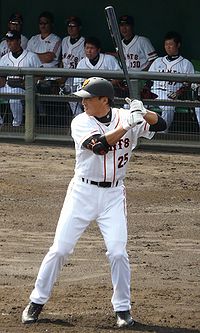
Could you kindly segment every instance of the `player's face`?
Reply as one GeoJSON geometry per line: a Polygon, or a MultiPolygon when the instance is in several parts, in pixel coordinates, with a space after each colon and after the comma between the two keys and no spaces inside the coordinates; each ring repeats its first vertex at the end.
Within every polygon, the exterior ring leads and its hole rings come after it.
{"type": "Polygon", "coordinates": [[[87,58],[92,60],[95,59],[100,52],[100,49],[98,48],[94,45],[87,43],[86,42],[85,49],[85,53],[87,58]]]}
{"type": "Polygon", "coordinates": [[[180,43],[177,43],[173,40],[175,39],[169,39],[171,40],[166,40],[164,43],[164,47],[166,52],[169,56],[173,56],[178,54],[179,53],[180,43]]]}
{"type": "Polygon", "coordinates": [[[10,31],[15,30],[19,32],[21,31],[21,24],[18,22],[14,22],[16,23],[9,23],[9,30],[12,30],[10,31]]]}
{"type": "Polygon", "coordinates": [[[75,23],[71,22],[73,23],[69,23],[67,27],[68,35],[73,38],[75,38],[79,36],[80,32],[80,27],[74,22],[75,23]]]}
{"type": "Polygon", "coordinates": [[[129,24],[120,24],[119,27],[120,32],[123,38],[128,40],[129,39],[133,36],[133,30],[131,25],[129,24]]]}
{"type": "Polygon", "coordinates": [[[41,17],[39,21],[39,27],[41,34],[44,33],[44,34],[46,33],[50,33],[52,29],[51,22],[45,17],[41,17]]]}
{"type": "Polygon", "coordinates": [[[20,50],[21,46],[20,47],[21,43],[21,40],[19,39],[12,39],[14,40],[10,39],[12,40],[7,39],[7,43],[8,47],[9,48],[11,52],[18,52],[20,50]]]}
{"type": "Polygon", "coordinates": [[[100,117],[105,115],[108,111],[107,112],[108,106],[108,101],[107,97],[93,97],[91,98],[83,98],[82,100],[82,104],[84,108],[84,111],[90,116],[95,116],[100,117]]]}

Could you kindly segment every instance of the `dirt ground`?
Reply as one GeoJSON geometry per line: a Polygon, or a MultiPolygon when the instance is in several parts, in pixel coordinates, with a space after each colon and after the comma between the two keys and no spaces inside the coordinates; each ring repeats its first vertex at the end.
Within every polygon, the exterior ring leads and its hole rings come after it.
{"type": "MultiPolygon", "coordinates": [[[[73,172],[75,154],[73,149],[62,146],[33,145],[0,143],[0,304],[0,333],[39,333],[44,332],[59,333],[64,332],[101,333],[116,332],[115,319],[111,303],[112,290],[109,267],[105,254],[105,247],[99,230],[94,221],[80,239],[74,253],[64,267],[54,288],[52,296],[42,312],[38,323],[31,325],[21,325],[21,312],[27,303],[42,259],[52,242],[60,210],[62,206],[68,184],[73,172]]],[[[136,150],[130,163],[126,180],[129,218],[128,224],[129,234],[128,250],[132,272],[131,292],[132,296],[132,313],[137,323],[133,328],[134,333],[154,332],[159,333],[200,333],[200,155],[151,152],[136,150]]]]}

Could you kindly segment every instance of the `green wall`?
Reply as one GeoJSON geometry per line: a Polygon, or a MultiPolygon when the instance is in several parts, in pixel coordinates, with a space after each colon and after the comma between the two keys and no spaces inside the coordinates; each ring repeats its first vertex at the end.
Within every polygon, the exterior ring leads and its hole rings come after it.
{"type": "Polygon", "coordinates": [[[0,14],[1,18],[0,25],[0,35],[3,36],[6,31],[8,18],[11,13],[16,11],[20,11],[24,18],[24,34],[28,37],[34,34],[38,33],[38,26],[37,22],[39,13],[47,9],[55,14],[55,27],[54,31],[62,38],[65,34],[65,19],[70,15],[76,15],[81,17],[83,22],[83,35],[94,35],[100,38],[104,50],[109,51],[113,51],[113,45],[108,30],[104,12],[104,8],[109,5],[114,6],[117,16],[125,14],[130,14],[134,16],[136,21],[135,32],[142,35],[149,37],[159,54],[163,55],[163,36],[169,30],[176,30],[181,34],[183,38],[182,55],[190,59],[196,58],[200,58],[199,16],[200,0],[170,0],[166,1],[158,0],[142,0],[138,1],[130,0],[112,0],[108,1],[100,0],[89,0],[72,2],[66,1],[45,0],[41,1],[15,0],[0,0],[0,14]]]}

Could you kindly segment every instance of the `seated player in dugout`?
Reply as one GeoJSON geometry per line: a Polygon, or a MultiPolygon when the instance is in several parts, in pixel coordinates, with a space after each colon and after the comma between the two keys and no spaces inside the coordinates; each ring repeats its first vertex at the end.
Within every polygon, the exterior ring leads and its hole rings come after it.
{"type": "MultiPolygon", "coordinates": [[[[97,69],[104,70],[109,70],[113,71],[120,70],[120,68],[119,64],[117,60],[114,56],[104,53],[101,50],[101,43],[99,39],[96,37],[93,36],[85,38],[84,46],[85,56],[85,57],[79,61],[78,66],[77,64],[77,69],[88,69],[99,70],[97,69]]],[[[79,88],[80,88],[84,80],[83,78],[76,78],[75,77],[74,82],[78,89],[79,88]]],[[[115,85],[117,80],[112,80],[112,84],[115,85]]]]}
{"type": "Polygon", "coordinates": [[[118,19],[120,34],[121,32],[123,50],[128,70],[139,71],[147,71],[151,64],[157,57],[157,53],[154,48],[150,40],[146,37],[137,35],[134,31],[135,25],[134,18],[129,15],[123,15],[118,19]]]}
{"type": "MultiPolygon", "coordinates": [[[[5,37],[8,47],[10,51],[0,58],[0,67],[26,67],[37,68],[42,66],[41,62],[36,54],[29,51],[27,49],[23,50],[21,43],[21,36],[20,32],[15,30],[11,31],[8,31],[5,37]]],[[[24,94],[25,85],[25,81],[24,76],[20,75],[9,75],[6,77],[0,77],[0,93],[24,94]]],[[[12,125],[15,127],[21,126],[23,119],[23,113],[24,101],[20,99],[15,99],[14,97],[9,100],[9,103],[13,118],[12,125]]],[[[0,116],[0,124],[3,125],[3,120],[0,116]]]]}
{"type": "MultiPolygon", "coordinates": [[[[147,71],[151,64],[157,57],[157,53],[151,42],[149,38],[139,35],[135,34],[135,21],[133,16],[127,15],[123,15],[118,18],[119,29],[121,34],[122,40],[122,45],[126,63],[128,70],[133,71],[147,71]]],[[[124,90],[125,90],[124,94],[128,94],[128,89],[125,81],[124,84],[124,90]]],[[[143,89],[144,82],[143,81],[139,81],[141,84],[143,89]]]]}
{"type": "MultiPolygon", "coordinates": [[[[79,61],[78,66],[77,64],[77,69],[104,70],[118,71],[121,70],[121,69],[117,60],[114,56],[101,52],[101,43],[99,39],[96,37],[92,36],[86,38],[84,43],[85,57],[79,61]]],[[[80,88],[81,87],[84,80],[84,78],[74,78],[74,87],[76,87],[76,90],[80,88]]],[[[83,108],[81,107],[80,103],[75,103],[74,107],[73,108],[73,114],[76,115],[82,112],[83,108]]],[[[120,81],[118,80],[113,80],[115,79],[111,80],[111,81],[114,87],[114,88],[118,88],[120,81]]],[[[71,102],[71,106],[72,108],[72,104],[71,102]]]]}
{"type": "MultiPolygon", "coordinates": [[[[76,16],[71,16],[67,18],[66,23],[67,36],[64,37],[62,41],[62,65],[60,65],[64,68],[70,69],[74,69],[76,68],[78,63],[81,59],[85,57],[84,43],[85,39],[81,34],[82,27],[82,23],[80,18],[76,16]]],[[[63,84],[63,94],[68,94],[73,92],[74,91],[73,82],[73,77],[67,77],[69,78],[62,77],[60,80],[61,87],[63,84]]]]}
{"type": "MultiPolygon", "coordinates": [[[[164,37],[164,48],[166,53],[163,57],[158,57],[152,64],[149,69],[150,72],[172,73],[189,74],[194,74],[194,67],[192,63],[181,55],[180,52],[182,41],[181,35],[177,32],[173,31],[168,31],[164,37]]],[[[190,83],[185,82],[159,81],[154,81],[150,83],[151,88],[151,92],[156,95],[158,99],[171,100],[175,100],[177,99],[182,100],[187,99],[191,99],[191,87],[190,83]]],[[[165,119],[168,129],[172,123],[174,118],[175,106],[162,106],[161,104],[160,109],[161,107],[162,117],[165,119]]],[[[197,121],[200,126],[200,108],[196,107],[195,110],[197,121]]]]}
{"type": "MultiPolygon", "coordinates": [[[[21,45],[22,49],[26,49],[28,40],[22,33],[23,27],[23,19],[22,15],[18,12],[11,14],[8,21],[8,31],[16,31],[20,33],[21,35],[21,45]]],[[[0,58],[4,55],[9,52],[9,50],[6,39],[4,38],[0,44],[0,58]]]]}
{"type": "MultiPolygon", "coordinates": [[[[61,38],[54,33],[53,34],[54,24],[54,16],[50,11],[45,11],[39,14],[38,21],[39,34],[32,36],[29,40],[27,45],[27,49],[32,52],[36,53],[42,63],[43,67],[48,68],[58,68],[61,60],[61,38]]],[[[47,76],[42,79],[38,81],[37,89],[41,93],[47,93],[48,90],[50,94],[59,94],[59,78],[54,76],[55,77],[49,77],[47,76]]]]}

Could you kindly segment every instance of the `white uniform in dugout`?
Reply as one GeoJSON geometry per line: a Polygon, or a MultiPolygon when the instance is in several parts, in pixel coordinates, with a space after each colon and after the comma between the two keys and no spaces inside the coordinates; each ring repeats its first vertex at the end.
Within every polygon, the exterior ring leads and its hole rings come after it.
{"type": "Polygon", "coordinates": [[[43,39],[41,38],[41,34],[36,35],[31,37],[29,41],[28,40],[27,49],[30,51],[37,53],[53,52],[55,53],[55,57],[53,61],[49,63],[43,63],[43,67],[57,67],[59,63],[59,59],[61,51],[61,38],[56,35],[52,33],[50,35],[43,39]]]}
{"type": "MultiPolygon", "coordinates": [[[[97,155],[82,146],[83,142],[92,135],[99,134],[103,134],[116,128],[129,111],[124,109],[112,108],[112,117],[109,127],[100,122],[93,116],[89,116],[84,112],[73,119],[72,124],[72,136],[75,142],[76,150],[76,158],[75,173],[73,178],[70,183],[60,216],[54,240],[54,243],[49,252],[44,259],[36,282],[35,287],[30,296],[31,301],[40,304],[46,303],[49,298],[55,279],[60,269],[60,264],[52,266],[51,262],[57,250],[59,244],[60,251],[66,254],[71,254],[79,238],[83,232],[89,225],[91,221],[96,220],[99,225],[108,249],[107,255],[109,256],[109,250],[112,245],[112,241],[116,240],[121,244],[126,244],[127,240],[127,220],[125,188],[123,182],[128,164],[132,151],[136,146],[139,137],[152,138],[155,132],[149,132],[149,125],[145,120],[139,125],[128,131],[106,155],[97,155]],[[92,184],[91,181],[112,182],[113,186],[105,189],[92,184]],[[110,223],[110,217],[116,223],[110,223]]],[[[129,261],[127,255],[116,265],[111,265],[113,283],[118,286],[120,293],[113,291],[112,303],[115,311],[122,311],[130,309],[130,280],[129,261]],[[120,279],[118,269],[123,273],[120,279]]]]}
{"type": "MultiPolygon", "coordinates": [[[[81,60],[80,61],[77,66],[77,69],[89,69],[96,70],[100,69],[103,70],[120,70],[120,66],[119,66],[118,62],[114,56],[101,53],[100,52],[98,62],[94,65],[90,62],[89,58],[85,57],[81,60]]],[[[74,81],[74,89],[75,91],[81,87],[84,80],[84,78],[75,78],[74,81]]],[[[82,112],[82,110],[79,104],[80,103],[74,103],[74,106],[71,102],[71,107],[73,106],[72,111],[74,114],[78,114],[82,112]]]]}
{"type": "MultiPolygon", "coordinates": [[[[70,41],[70,36],[66,36],[62,41],[62,59],[63,67],[66,68],[71,69],[75,69],[77,66],[80,60],[85,57],[84,45],[84,41],[85,41],[84,37],[80,37],[80,39],[76,42],[73,45],[70,41]]],[[[72,85],[73,87],[73,78],[68,78],[65,83],[67,85],[73,90],[72,85]]]]}
{"type": "MultiPolygon", "coordinates": [[[[7,46],[7,42],[8,41],[4,40],[0,43],[0,58],[4,55],[9,52],[8,45],[7,46]]],[[[24,49],[26,49],[28,41],[28,40],[25,36],[21,34],[21,47],[24,49]]]]}
{"type": "MultiPolygon", "coordinates": [[[[86,69],[99,70],[97,69],[106,70],[119,70],[121,69],[115,57],[111,55],[100,53],[98,62],[94,65],[93,65],[87,57],[85,57],[78,63],[77,68],[78,69],[86,69]]],[[[74,84],[79,88],[81,87],[82,83],[85,80],[82,78],[75,78],[74,80],[74,84]]]]}
{"type": "MultiPolygon", "coordinates": [[[[22,54],[17,58],[15,58],[12,54],[12,52],[9,52],[3,56],[0,60],[0,66],[5,67],[9,66],[12,67],[30,67],[34,68],[37,67],[41,67],[42,65],[37,55],[27,50],[23,50],[22,54]]],[[[9,101],[11,110],[13,115],[13,125],[16,126],[20,125],[22,121],[22,113],[23,109],[22,104],[20,99],[10,99],[9,101]]],[[[0,88],[0,93],[24,93],[24,89],[20,88],[13,88],[9,86],[6,84],[4,87],[0,88]]],[[[10,77],[12,78],[14,76],[8,76],[7,79],[10,77]]]]}
{"type": "MultiPolygon", "coordinates": [[[[160,57],[155,60],[150,66],[149,71],[153,71],[163,73],[167,73],[194,74],[194,68],[192,63],[188,60],[180,55],[179,57],[174,60],[168,60],[168,56],[160,57]]],[[[183,83],[179,82],[165,81],[154,81],[151,89],[153,93],[157,94],[159,99],[169,99],[168,95],[180,89],[183,83]]],[[[175,106],[159,106],[162,110],[162,116],[166,121],[169,127],[173,120],[174,110],[175,112],[175,106]]],[[[200,124],[200,115],[199,108],[195,108],[195,110],[199,124],[200,124]]]]}
{"type": "Polygon", "coordinates": [[[77,67],[78,63],[81,59],[85,57],[84,44],[84,37],[80,37],[80,38],[76,43],[72,44],[70,41],[70,37],[68,36],[62,39],[62,57],[63,67],[65,68],[69,68],[74,69],[77,67]]]}
{"type": "Polygon", "coordinates": [[[136,35],[134,37],[129,44],[126,45],[122,39],[122,44],[125,57],[127,66],[130,70],[141,71],[147,66],[149,62],[153,61],[157,56],[157,54],[149,39],[145,37],[136,35]]]}

